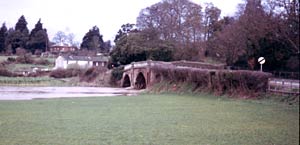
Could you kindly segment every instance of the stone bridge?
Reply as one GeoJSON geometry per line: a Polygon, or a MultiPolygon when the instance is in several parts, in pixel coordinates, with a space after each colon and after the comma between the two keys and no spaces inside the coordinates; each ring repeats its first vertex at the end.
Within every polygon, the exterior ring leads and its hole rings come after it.
{"type": "Polygon", "coordinates": [[[153,70],[154,67],[165,67],[163,68],[170,67],[186,67],[195,68],[216,69],[223,69],[224,65],[223,64],[219,65],[213,65],[205,63],[198,62],[182,61],[167,62],[157,61],[153,61],[149,60],[149,61],[134,62],[124,67],[124,71],[121,82],[121,86],[124,87],[132,87],[136,89],[143,89],[147,88],[147,87],[159,82],[163,79],[161,75],[162,74],[156,74],[153,70]]]}

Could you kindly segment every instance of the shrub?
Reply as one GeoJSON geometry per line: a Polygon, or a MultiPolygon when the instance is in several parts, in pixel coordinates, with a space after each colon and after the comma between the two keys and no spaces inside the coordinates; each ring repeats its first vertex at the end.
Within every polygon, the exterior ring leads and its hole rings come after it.
{"type": "Polygon", "coordinates": [[[7,60],[9,62],[15,62],[16,60],[16,58],[12,57],[8,57],[7,60]]]}
{"type": "Polygon", "coordinates": [[[268,73],[253,71],[248,71],[242,70],[238,71],[222,70],[196,69],[186,68],[177,68],[173,67],[171,68],[166,68],[156,67],[152,69],[156,74],[160,74],[163,78],[163,80],[168,81],[175,84],[180,83],[188,83],[193,84],[190,86],[196,86],[192,90],[208,91],[212,92],[218,95],[227,94],[234,96],[256,96],[260,93],[264,93],[266,91],[267,87],[268,80],[272,75],[268,73]]]}
{"type": "Polygon", "coordinates": [[[80,76],[80,81],[90,82],[96,79],[96,78],[100,73],[104,73],[108,70],[104,68],[94,67],[93,67],[88,69],[80,76]]]}
{"type": "Polygon", "coordinates": [[[21,56],[22,56],[28,52],[23,48],[20,48],[20,47],[16,49],[16,55],[21,56]]]}
{"type": "Polygon", "coordinates": [[[34,64],[39,65],[49,65],[50,63],[50,61],[49,60],[40,58],[40,59],[35,60],[34,63],[34,64]]]}
{"type": "Polygon", "coordinates": [[[244,96],[256,96],[257,93],[261,93],[266,91],[267,89],[268,80],[272,75],[268,73],[254,71],[250,71],[241,70],[237,71],[218,71],[217,77],[216,77],[214,82],[217,82],[216,87],[217,91],[216,93],[221,94],[225,94],[244,96]]]}
{"type": "Polygon", "coordinates": [[[51,71],[50,76],[50,77],[57,78],[68,78],[78,76],[81,74],[82,74],[83,71],[81,69],[77,69],[69,68],[67,69],[58,69],[51,71]]]}
{"type": "Polygon", "coordinates": [[[190,82],[194,84],[195,84],[195,86],[194,90],[197,89],[201,89],[203,90],[208,87],[209,82],[209,78],[210,72],[207,70],[196,69],[192,69],[189,73],[188,80],[188,82],[190,82]]]}
{"type": "Polygon", "coordinates": [[[114,68],[113,67],[111,74],[110,83],[113,85],[119,84],[117,83],[122,79],[124,70],[124,67],[122,66],[114,68]]]}
{"type": "Polygon", "coordinates": [[[34,55],[39,56],[41,56],[42,52],[42,50],[38,49],[37,48],[34,52],[34,55]]]}
{"type": "Polygon", "coordinates": [[[11,72],[4,68],[0,68],[0,76],[12,77],[21,76],[16,74],[12,72],[11,72]]]}
{"type": "Polygon", "coordinates": [[[4,76],[11,77],[12,75],[12,73],[6,69],[0,68],[0,76],[4,76]]]}
{"type": "Polygon", "coordinates": [[[17,64],[18,63],[27,64],[33,64],[34,62],[34,60],[30,54],[25,54],[21,56],[18,56],[16,59],[17,64]]]}

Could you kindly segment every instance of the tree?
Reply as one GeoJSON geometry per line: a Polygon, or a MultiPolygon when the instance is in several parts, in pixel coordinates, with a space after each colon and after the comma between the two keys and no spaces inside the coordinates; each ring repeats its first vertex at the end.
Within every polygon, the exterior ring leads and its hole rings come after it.
{"type": "Polygon", "coordinates": [[[15,26],[15,29],[11,29],[11,30],[8,34],[6,41],[6,47],[10,47],[6,49],[12,49],[12,53],[14,53],[16,52],[16,48],[20,47],[21,48],[27,48],[26,45],[29,38],[29,31],[27,27],[27,23],[25,17],[22,15],[19,19],[15,26]]]}
{"type": "Polygon", "coordinates": [[[247,0],[245,6],[241,7],[244,10],[240,10],[241,13],[237,21],[231,23],[224,28],[220,27],[221,32],[218,34],[216,39],[211,43],[215,43],[214,48],[221,58],[225,58],[225,62],[229,65],[233,65],[241,58],[243,59],[243,63],[246,64],[249,62],[249,66],[252,70],[254,65],[256,64],[252,64],[258,57],[260,51],[259,40],[265,36],[267,31],[266,30],[266,25],[268,20],[265,14],[260,0],[247,0]]]}
{"type": "Polygon", "coordinates": [[[149,59],[153,60],[162,61],[169,61],[173,60],[173,51],[175,46],[168,42],[164,40],[160,40],[157,34],[151,30],[146,30],[142,31],[136,32],[127,33],[129,34],[123,36],[117,41],[115,46],[113,50],[112,50],[110,54],[111,58],[111,63],[115,66],[128,64],[135,61],[144,61],[149,59]]]}
{"type": "Polygon", "coordinates": [[[137,19],[137,28],[140,30],[151,29],[155,29],[158,33],[159,36],[162,40],[171,41],[176,44],[177,48],[176,48],[178,53],[174,56],[177,56],[177,59],[183,59],[192,60],[198,57],[198,52],[201,47],[203,31],[202,28],[202,7],[199,5],[189,1],[190,0],[163,0],[163,1],[155,4],[142,10],[141,11],[137,19]]]}
{"type": "Polygon", "coordinates": [[[37,51],[45,52],[48,46],[48,37],[47,30],[43,28],[41,21],[41,19],[39,19],[39,20],[35,26],[35,28],[31,31],[29,40],[27,44],[28,48],[30,49],[32,53],[36,53],[34,52],[37,51]]]}
{"type": "Polygon", "coordinates": [[[207,3],[206,6],[204,16],[204,40],[209,40],[212,36],[214,32],[215,31],[217,30],[216,26],[218,21],[219,21],[220,13],[221,15],[221,10],[213,5],[212,3],[207,3]]]}
{"type": "Polygon", "coordinates": [[[131,32],[137,29],[134,29],[135,24],[126,23],[128,24],[123,24],[119,30],[116,36],[115,37],[114,42],[116,43],[122,36],[126,35],[131,32]]]}
{"type": "Polygon", "coordinates": [[[102,53],[109,53],[111,49],[112,45],[111,46],[111,41],[109,40],[103,43],[103,49],[102,53]]]}
{"type": "Polygon", "coordinates": [[[1,28],[0,29],[0,53],[4,52],[5,50],[5,40],[7,36],[7,28],[5,24],[6,23],[3,23],[1,28]]]}
{"type": "Polygon", "coordinates": [[[82,40],[81,47],[80,45],[81,49],[85,49],[90,51],[103,52],[104,52],[104,50],[103,46],[104,42],[102,38],[103,37],[100,33],[99,27],[95,26],[93,28],[89,30],[90,31],[86,33],[82,40]]]}
{"type": "Polygon", "coordinates": [[[28,31],[27,24],[28,24],[23,14],[19,19],[15,26],[15,31],[20,31],[20,32],[28,35],[29,33],[29,29],[28,31]]]}
{"type": "Polygon", "coordinates": [[[58,31],[53,38],[53,40],[52,41],[57,44],[65,44],[67,40],[67,34],[66,36],[65,32],[61,31],[58,31]]]}
{"type": "Polygon", "coordinates": [[[264,56],[267,60],[264,69],[269,71],[278,70],[295,70],[300,67],[296,67],[292,64],[299,64],[299,61],[294,62],[299,59],[299,11],[294,10],[300,4],[295,1],[282,0],[276,1],[264,1],[264,3],[260,0],[247,0],[244,6],[240,7],[240,13],[235,21],[231,21],[227,24],[225,19],[219,21],[217,24],[221,24],[220,30],[212,42],[213,53],[218,54],[220,58],[224,58],[224,61],[229,65],[236,65],[249,68],[250,69],[258,69],[259,67],[257,60],[260,56],[264,56]],[[222,26],[222,23],[226,24],[222,26]]]}
{"type": "Polygon", "coordinates": [[[67,41],[69,45],[74,46],[76,46],[76,43],[74,39],[75,39],[75,34],[73,33],[69,33],[66,38],[67,41]]]}
{"type": "Polygon", "coordinates": [[[62,31],[58,31],[53,38],[53,40],[52,40],[55,44],[60,45],[66,45],[75,47],[79,47],[79,42],[75,41],[75,35],[74,33],[70,33],[66,34],[66,33],[62,31]]]}

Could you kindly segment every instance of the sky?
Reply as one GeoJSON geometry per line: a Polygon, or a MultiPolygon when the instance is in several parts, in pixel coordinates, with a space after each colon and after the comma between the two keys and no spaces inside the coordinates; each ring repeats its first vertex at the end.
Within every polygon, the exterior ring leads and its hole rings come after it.
{"type": "MultiPolygon", "coordinates": [[[[98,26],[103,37],[104,41],[110,40],[113,41],[116,34],[122,24],[131,23],[135,23],[140,11],[143,9],[161,1],[162,0],[0,0],[0,23],[6,23],[7,28],[14,27],[21,15],[24,15],[28,24],[27,26],[31,31],[40,18],[44,28],[46,28],[51,41],[53,37],[58,31],[63,31],[66,33],[75,33],[75,41],[81,42],[82,39],[86,32],[94,26],[98,26]]],[[[191,1],[202,5],[206,2],[212,2],[214,5],[222,10],[222,16],[234,15],[238,4],[242,2],[242,0],[191,0],[191,1]]]]}

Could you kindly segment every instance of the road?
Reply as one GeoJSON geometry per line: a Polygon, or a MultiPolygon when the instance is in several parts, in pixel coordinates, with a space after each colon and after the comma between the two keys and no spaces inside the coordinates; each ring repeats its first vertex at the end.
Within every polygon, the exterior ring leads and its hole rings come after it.
{"type": "Polygon", "coordinates": [[[121,88],[98,87],[1,87],[0,85],[0,100],[24,100],[39,99],[56,98],[60,98],[87,97],[100,97],[123,96],[129,96],[136,95],[141,92],[140,90],[136,90],[121,88]]]}

